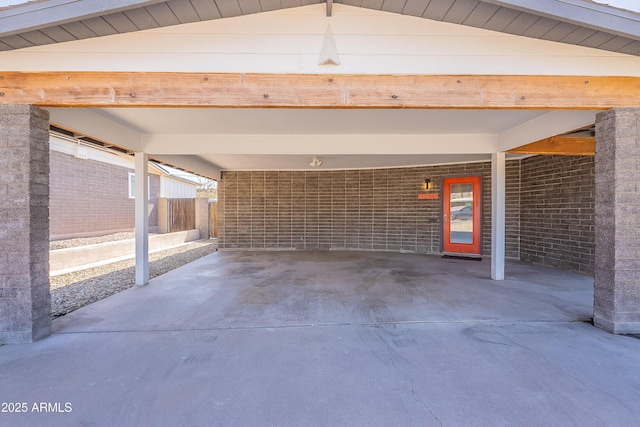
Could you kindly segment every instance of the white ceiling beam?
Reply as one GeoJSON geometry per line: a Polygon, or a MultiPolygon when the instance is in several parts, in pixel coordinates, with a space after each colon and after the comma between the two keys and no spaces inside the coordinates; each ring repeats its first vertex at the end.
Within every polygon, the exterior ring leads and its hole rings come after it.
{"type": "Polygon", "coordinates": [[[496,135],[478,134],[407,135],[403,134],[338,134],[304,135],[210,134],[155,134],[153,135],[142,135],[142,150],[152,155],[189,153],[190,154],[239,154],[318,155],[351,155],[366,154],[370,155],[401,154],[486,154],[496,152],[498,148],[498,139],[496,135]]]}
{"type": "Polygon", "coordinates": [[[135,152],[141,151],[140,134],[133,130],[103,116],[97,113],[96,110],[84,109],[48,108],[50,115],[50,122],[58,127],[91,137],[92,138],[135,152]]]}
{"type": "Polygon", "coordinates": [[[499,135],[499,149],[496,151],[507,151],[520,146],[565,133],[591,125],[595,122],[595,116],[600,111],[586,110],[577,110],[573,111],[553,111],[505,131],[499,135]]]}

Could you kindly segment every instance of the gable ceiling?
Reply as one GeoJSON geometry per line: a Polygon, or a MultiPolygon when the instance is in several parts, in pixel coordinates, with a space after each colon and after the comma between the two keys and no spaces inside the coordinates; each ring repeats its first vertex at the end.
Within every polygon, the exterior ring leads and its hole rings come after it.
{"type": "MultiPolygon", "coordinates": [[[[583,0],[482,0],[328,0],[328,6],[337,3],[463,25],[528,37],[594,48],[626,54],[640,56],[640,14],[633,13],[583,0]]],[[[194,22],[211,20],[321,3],[326,3],[321,0],[105,0],[37,0],[26,4],[0,9],[0,51],[11,50],[194,22]]]]}

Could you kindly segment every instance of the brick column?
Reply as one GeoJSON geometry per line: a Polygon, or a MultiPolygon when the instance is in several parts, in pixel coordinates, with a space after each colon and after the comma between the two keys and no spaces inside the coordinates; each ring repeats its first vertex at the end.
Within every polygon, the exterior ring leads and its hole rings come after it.
{"type": "Polygon", "coordinates": [[[614,333],[625,334],[640,333],[640,109],[620,108],[598,114],[596,125],[596,175],[595,210],[596,214],[595,227],[595,268],[594,321],[595,325],[614,333]]]}
{"type": "Polygon", "coordinates": [[[0,343],[22,343],[34,341],[49,335],[51,331],[51,303],[49,277],[49,116],[47,111],[28,105],[0,105],[0,343]]]}

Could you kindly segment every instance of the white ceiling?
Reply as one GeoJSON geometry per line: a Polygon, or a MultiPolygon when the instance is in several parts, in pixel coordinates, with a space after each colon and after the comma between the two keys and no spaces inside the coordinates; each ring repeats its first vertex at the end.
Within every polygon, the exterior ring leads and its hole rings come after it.
{"type": "Polygon", "coordinates": [[[223,170],[313,170],[362,169],[419,166],[434,164],[441,164],[464,163],[489,160],[491,155],[481,154],[461,154],[401,155],[368,155],[321,155],[317,158],[324,163],[318,167],[311,167],[310,163],[313,157],[308,155],[201,155],[203,159],[216,164],[223,170]]]}
{"type": "MultiPolygon", "coordinates": [[[[479,148],[487,139],[548,116],[549,111],[446,110],[318,109],[219,109],[179,108],[175,109],[127,108],[123,109],[97,109],[91,111],[110,123],[115,123],[139,135],[143,140],[162,143],[155,157],[189,169],[188,157],[195,157],[222,170],[255,170],[348,169],[394,167],[481,161],[491,159],[485,149],[459,151],[458,147],[450,146],[451,136],[456,134],[467,143],[477,141],[479,148]],[[313,168],[309,164],[314,153],[324,161],[322,166],[313,168]]],[[[149,153],[154,157],[154,144],[149,144],[149,153]]]]}
{"type": "Polygon", "coordinates": [[[184,109],[159,109],[142,108],[138,109],[99,109],[98,113],[135,131],[144,134],[263,134],[274,135],[278,134],[293,135],[342,134],[498,134],[519,124],[543,115],[547,111],[526,111],[522,110],[504,111],[482,110],[426,110],[340,109],[336,110],[304,109],[184,109]]]}
{"type": "Polygon", "coordinates": [[[490,160],[492,153],[504,151],[549,137],[568,132],[594,124],[597,111],[583,110],[538,111],[524,110],[352,109],[283,109],[151,108],[92,109],[88,108],[49,108],[53,125],[135,152],[145,152],[154,159],[218,180],[221,170],[320,170],[398,167],[459,163],[490,160]],[[323,162],[322,166],[314,167],[309,164],[314,156],[318,156],[323,162]]]}

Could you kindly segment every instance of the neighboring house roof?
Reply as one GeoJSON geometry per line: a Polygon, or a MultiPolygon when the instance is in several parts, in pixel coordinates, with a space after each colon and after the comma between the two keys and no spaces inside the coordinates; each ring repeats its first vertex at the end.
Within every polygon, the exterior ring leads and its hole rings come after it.
{"type": "MultiPolygon", "coordinates": [[[[327,0],[328,6],[337,3],[402,14],[475,27],[523,36],[589,47],[626,54],[640,56],[640,14],[603,5],[587,0],[457,0],[396,0],[392,1],[372,0],[327,0]]],[[[81,0],[70,2],[66,0],[37,0],[24,4],[0,9],[0,51],[17,49],[181,24],[237,16],[320,3],[325,0],[146,0],[81,0]]]]}
{"type": "Polygon", "coordinates": [[[208,178],[202,177],[180,169],[164,164],[157,163],[153,161],[149,163],[154,166],[158,170],[168,177],[197,187],[201,185],[200,180],[208,180],[208,178]]]}

